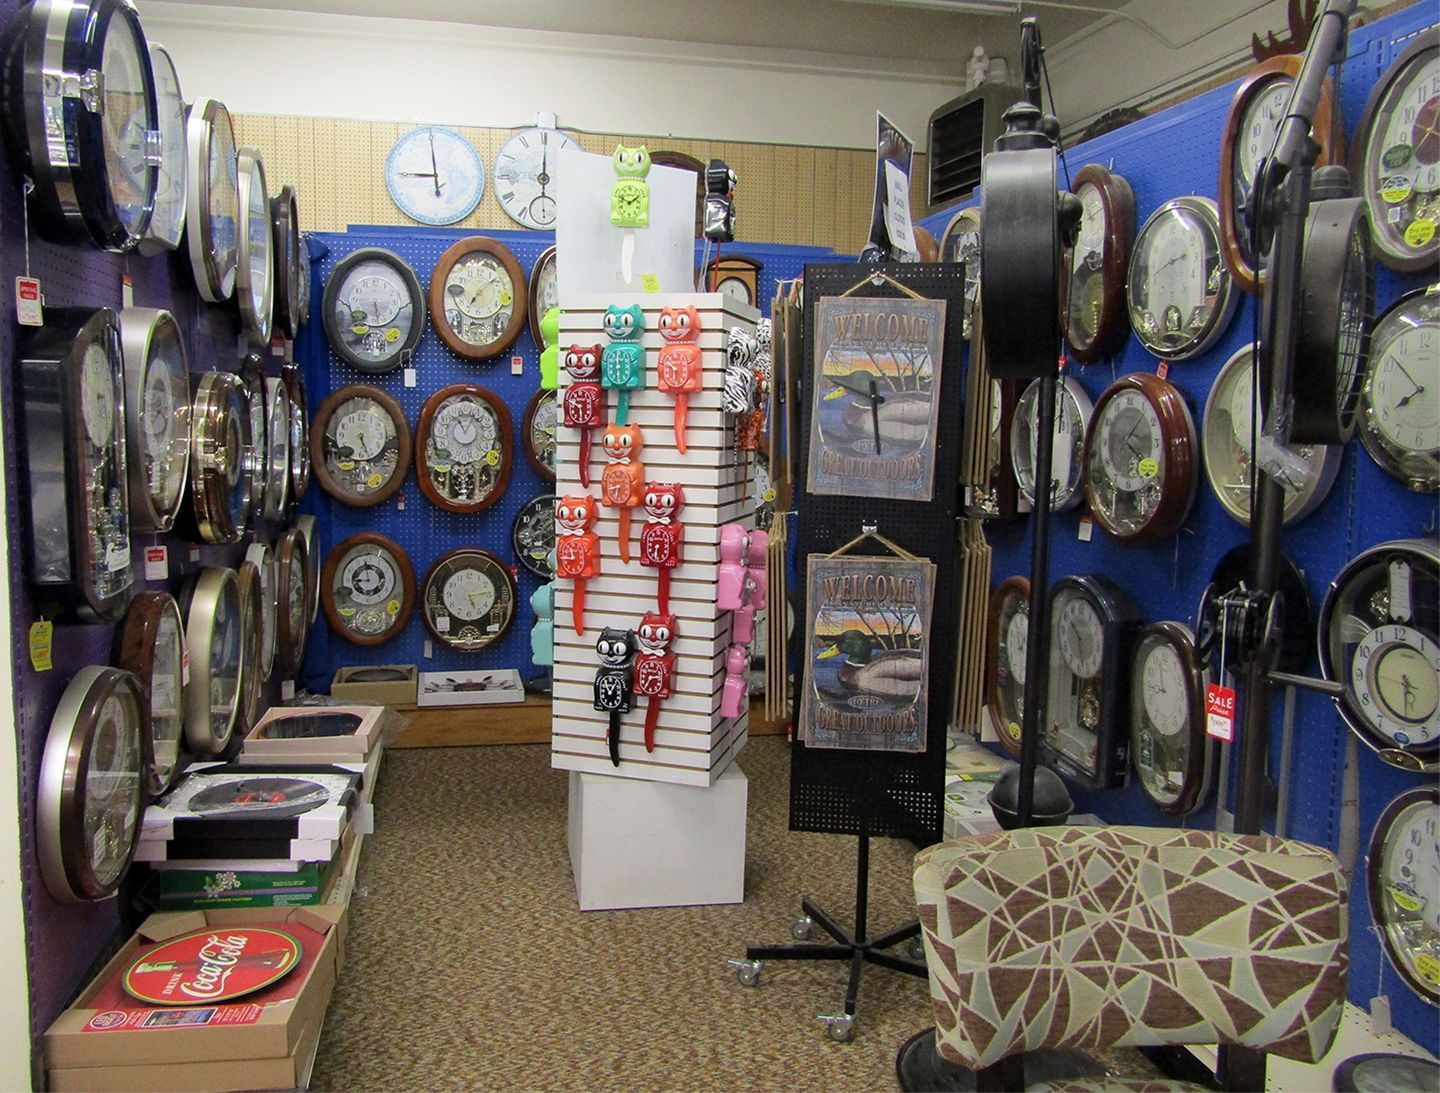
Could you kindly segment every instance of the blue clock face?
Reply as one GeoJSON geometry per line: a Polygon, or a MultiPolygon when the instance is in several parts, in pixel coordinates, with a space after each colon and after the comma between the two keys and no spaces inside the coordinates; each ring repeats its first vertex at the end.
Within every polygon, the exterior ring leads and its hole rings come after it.
{"type": "Polygon", "coordinates": [[[421,223],[435,225],[453,224],[467,217],[479,203],[485,188],[485,170],[478,152],[462,135],[450,129],[434,125],[414,129],[400,137],[390,151],[386,164],[386,182],[393,200],[403,213],[421,223]]]}

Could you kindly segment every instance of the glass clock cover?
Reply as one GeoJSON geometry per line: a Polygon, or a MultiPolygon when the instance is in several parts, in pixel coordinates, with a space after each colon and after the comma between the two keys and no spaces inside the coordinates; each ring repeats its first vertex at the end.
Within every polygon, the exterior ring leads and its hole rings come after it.
{"type": "Polygon", "coordinates": [[[522,435],[527,457],[538,475],[547,482],[554,483],[556,471],[556,428],[559,405],[559,400],[557,391],[541,389],[533,396],[527,406],[522,423],[522,435]]]}
{"type": "Polygon", "coordinates": [[[539,325],[548,310],[559,306],[557,248],[551,247],[542,253],[533,266],[530,273],[527,310],[531,335],[537,350],[543,349],[544,341],[539,325]]]}
{"type": "Polygon", "coordinates": [[[1081,204],[1082,216],[1077,240],[1069,255],[1066,337],[1074,357],[1083,362],[1091,362],[1120,349],[1127,331],[1123,291],[1135,230],[1135,201],[1128,180],[1096,163],[1085,165],[1075,177],[1073,189],[1081,204]]]}
{"type": "Polygon", "coordinates": [[[313,467],[324,491],[351,506],[366,507],[376,505],[394,495],[401,487],[411,464],[412,442],[409,426],[398,403],[379,388],[365,385],[348,385],[331,394],[319,408],[311,435],[313,467]]]}
{"type": "Polygon", "coordinates": [[[299,671],[304,657],[309,625],[318,609],[318,567],[312,567],[309,541],[298,526],[288,529],[281,537],[276,548],[278,572],[277,593],[277,665],[283,678],[293,678],[299,671]]]}
{"type": "Polygon", "coordinates": [[[255,724],[260,714],[263,685],[261,666],[264,635],[264,588],[260,568],[248,559],[241,562],[236,573],[240,594],[241,636],[240,687],[239,710],[236,729],[242,733],[255,724]]]}
{"type": "Polygon", "coordinates": [[[236,728],[239,715],[244,622],[238,579],[234,569],[205,566],[185,583],[179,601],[185,621],[185,637],[191,678],[185,688],[185,740],[190,751],[203,758],[224,752],[236,728]]]}
{"type": "Polygon", "coordinates": [[[269,345],[273,317],[274,283],[273,233],[263,163],[259,152],[251,148],[240,148],[237,154],[237,205],[239,216],[237,231],[237,297],[243,327],[255,347],[264,347],[269,345]]]}
{"type": "Polygon", "coordinates": [[[394,370],[417,348],[424,331],[423,298],[419,280],[412,267],[397,255],[381,248],[363,248],[338,261],[327,280],[322,307],[322,318],[327,339],[340,359],[363,373],[380,374],[394,370]]]}
{"type": "Polygon", "coordinates": [[[422,408],[417,431],[416,475],[423,492],[438,507],[456,512],[476,512],[492,506],[502,496],[510,474],[512,454],[512,428],[509,413],[502,400],[486,389],[472,384],[455,384],[440,389],[429,397],[422,408]]]}
{"type": "Polygon", "coordinates": [[[1214,202],[1207,198],[1188,196],[1168,200],[1153,213],[1139,233],[1132,253],[1127,286],[1127,304],[1131,326],[1142,344],[1157,356],[1172,360],[1189,359],[1205,351],[1226,329],[1235,311],[1236,297],[1221,247],[1218,213],[1214,202]]]}
{"type": "Polygon", "coordinates": [[[1207,783],[1210,749],[1205,716],[1205,675],[1196,657],[1193,634],[1185,625],[1174,622],[1158,622],[1142,630],[1137,641],[1130,686],[1130,756],[1142,790],[1161,811],[1179,816],[1194,810],[1202,801],[1207,783]]]}
{"type": "Polygon", "coordinates": [[[1022,577],[1009,577],[991,593],[988,622],[987,706],[1000,743],[1010,754],[1018,756],[1022,734],[1028,639],[1030,581],[1022,577]]]}
{"type": "Polygon", "coordinates": [[[115,637],[114,663],[118,667],[134,674],[139,684],[144,702],[142,743],[146,761],[145,792],[152,798],[163,794],[172,781],[179,758],[184,721],[184,623],[174,598],[163,591],[144,591],[135,596],[115,637]]]}
{"type": "Polygon", "coordinates": [[[385,178],[390,194],[396,205],[406,216],[423,224],[450,225],[465,219],[481,201],[485,187],[485,170],[479,154],[471,143],[455,130],[438,126],[422,126],[402,135],[391,148],[386,161],[385,178]]]}
{"type": "Polygon", "coordinates": [[[515,582],[508,566],[488,551],[471,548],[461,548],[442,555],[431,567],[424,580],[421,598],[424,620],[432,635],[443,644],[462,652],[477,652],[499,640],[509,630],[515,611],[517,594],[515,582]]]}
{"type": "Polygon", "coordinates": [[[248,547],[245,554],[245,561],[254,565],[259,575],[259,599],[260,603],[259,676],[261,680],[269,680],[272,674],[277,651],[278,633],[278,566],[274,552],[266,542],[255,542],[248,547]]]}
{"type": "Polygon", "coordinates": [[[557,128],[538,126],[519,131],[506,141],[497,155],[493,173],[496,198],[506,213],[524,228],[547,230],[554,228],[556,213],[557,154],[563,149],[581,150],[577,144],[557,128]]]}
{"type": "Polygon", "coordinates": [[[239,194],[237,151],[232,119],[226,107],[217,100],[201,97],[191,103],[187,117],[187,179],[186,234],[188,253],[197,288],[204,300],[215,304],[230,299],[235,289],[238,254],[239,194]]]}
{"type": "Polygon", "coordinates": [[[429,301],[431,319],[441,340],[457,355],[474,360],[485,360],[502,352],[512,344],[524,327],[526,308],[525,280],[519,263],[509,249],[494,239],[477,236],[460,240],[442,254],[431,275],[429,301]]]}
{"type": "Polygon", "coordinates": [[[186,109],[177,72],[172,59],[164,46],[151,42],[148,48],[156,87],[160,141],[160,159],[153,212],[144,237],[139,244],[139,251],[146,256],[175,250],[181,242],[185,226],[187,194],[188,156],[186,133],[186,109]]]}
{"type": "Polygon", "coordinates": [[[125,392],[128,412],[125,416],[131,518],[135,531],[168,531],[184,498],[189,469],[191,436],[190,415],[190,382],[187,356],[179,325],[170,311],[127,307],[118,314],[125,365],[125,392]]]}
{"type": "Polygon", "coordinates": [[[352,643],[365,646],[377,645],[392,639],[403,631],[413,611],[416,593],[414,572],[407,553],[398,543],[378,533],[366,532],[352,536],[336,546],[325,562],[321,583],[324,611],[333,631],[352,643]]]}
{"type": "MultiPolygon", "coordinates": [[[[1440,901],[1435,894],[1440,891],[1440,791],[1432,785],[1412,789],[1399,795],[1388,805],[1377,824],[1370,843],[1366,864],[1370,909],[1388,959],[1410,987],[1432,1005],[1440,1005],[1440,901]]],[[[1383,1088],[1406,1088],[1403,1084],[1383,1088]]]]}
{"type": "MultiPolygon", "coordinates": [[[[1093,409],[1089,396],[1073,377],[1065,376],[1057,386],[1052,463],[1052,505],[1055,511],[1065,511],[1079,503],[1085,441],[1093,409]]],[[[1034,381],[1022,394],[1017,405],[1010,438],[1013,464],[1017,485],[1026,502],[1033,504],[1038,433],[1038,381],[1034,381]]]]}
{"type": "Polygon", "coordinates": [[[1363,445],[1383,470],[1416,491],[1428,492],[1440,489],[1440,290],[1433,287],[1412,291],[1395,302],[1377,321],[1371,334],[1370,353],[1362,383],[1359,425],[1363,445]]]}
{"type": "Polygon", "coordinates": [[[251,407],[244,382],[234,373],[210,372],[196,379],[191,422],[190,504],[186,532],[208,543],[238,542],[248,525],[256,486],[257,471],[252,434],[251,407]]]}
{"type": "Polygon", "coordinates": [[[555,545],[555,495],[542,494],[527,501],[515,516],[512,526],[512,544],[517,561],[542,581],[551,581],[555,574],[548,560],[555,545]]]}
{"type": "Polygon", "coordinates": [[[290,490],[292,477],[290,464],[293,457],[291,446],[292,410],[284,380],[278,377],[269,377],[264,380],[264,404],[266,437],[265,462],[264,516],[271,520],[282,520],[288,515],[292,505],[290,490]]]}

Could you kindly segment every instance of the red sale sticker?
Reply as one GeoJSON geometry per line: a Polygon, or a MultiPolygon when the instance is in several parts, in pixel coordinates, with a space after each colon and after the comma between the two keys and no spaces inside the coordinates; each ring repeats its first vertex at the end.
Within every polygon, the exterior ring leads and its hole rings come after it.
{"type": "Polygon", "coordinates": [[[1206,710],[1207,734],[1211,737],[1227,743],[1233,741],[1236,695],[1234,689],[1210,683],[1206,689],[1206,710]]]}
{"type": "Polygon", "coordinates": [[[133,997],[152,1004],[190,1006],[220,1003],[265,988],[287,975],[300,962],[301,946],[296,938],[280,931],[251,927],[234,927],[199,931],[155,946],[136,958],[121,978],[124,990],[133,997]]]}
{"type": "Polygon", "coordinates": [[[36,278],[21,276],[16,278],[16,298],[17,322],[22,325],[35,326],[43,326],[42,298],[40,281],[36,278]]]}

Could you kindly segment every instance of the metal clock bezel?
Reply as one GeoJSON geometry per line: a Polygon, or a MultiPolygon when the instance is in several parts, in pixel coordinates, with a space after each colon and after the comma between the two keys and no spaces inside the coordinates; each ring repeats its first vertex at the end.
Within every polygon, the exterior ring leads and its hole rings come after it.
{"type": "Polygon", "coordinates": [[[1204,353],[1222,336],[1232,321],[1238,301],[1235,285],[1226,263],[1220,236],[1220,223],[1216,203],[1207,197],[1182,196],[1165,202],[1151,214],[1137,235],[1131,251],[1126,283],[1126,310],[1131,328],[1141,345],[1157,357],[1174,361],[1191,359],[1204,353]],[[1215,247],[1215,278],[1217,282],[1214,305],[1206,322],[1197,332],[1171,345],[1148,336],[1137,319],[1138,304],[1135,296],[1137,281],[1136,267],[1146,254],[1146,244],[1152,231],[1170,214],[1180,214],[1200,223],[1215,247]]]}
{"type": "Polygon", "coordinates": [[[247,547],[244,557],[244,562],[256,566],[260,579],[261,631],[258,662],[261,681],[268,681],[272,676],[278,645],[278,566],[273,549],[265,541],[256,541],[247,547]]]}
{"type": "Polygon", "coordinates": [[[1440,806],[1440,791],[1433,784],[1410,789],[1393,798],[1378,819],[1367,850],[1365,865],[1367,894],[1371,916],[1380,938],[1382,948],[1392,967],[1412,990],[1432,1006],[1440,1005],[1440,986],[1422,979],[1412,965],[1402,954],[1400,928],[1392,923],[1381,894],[1384,883],[1383,870],[1385,853],[1391,834],[1409,811],[1417,806],[1423,808],[1440,806]]]}
{"type": "Polygon", "coordinates": [[[210,166],[210,149],[222,132],[227,134],[230,148],[238,151],[231,115],[224,104],[212,98],[200,97],[191,103],[187,116],[187,189],[186,236],[188,253],[196,287],[203,299],[211,303],[222,303],[234,296],[238,270],[239,226],[239,183],[237,154],[224,157],[221,165],[226,178],[214,179],[210,166]],[[210,195],[228,180],[227,192],[234,197],[214,218],[210,214],[210,195]]]}
{"type": "MultiPolygon", "coordinates": [[[[238,726],[244,681],[241,677],[245,636],[237,571],[227,568],[206,566],[197,571],[182,588],[179,603],[185,622],[185,637],[189,663],[190,679],[185,689],[184,737],[189,750],[201,757],[217,756],[226,750],[238,726]],[[214,659],[218,617],[223,611],[235,615],[240,632],[232,653],[221,667],[235,678],[233,692],[223,705],[216,705],[214,689],[214,659]]],[[[222,647],[218,652],[229,655],[232,651],[222,647]]]]}
{"type": "Polygon", "coordinates": [[[262,157],[258,151],[249,147],[241,147],[237,154],[238,198],[236,296],[243,330],[254,347],[263,348],[269,345],[273,322],[275,287],[274,239],[262,157]],[[257,243],[263,253],[260,283],[255,283],[252,264],[257,243]]]}
{"type": "MultiPolygon", "coordinates": [[[[1088,394],[1073,376],[1063,375],[1057,385],[1057,422],[1062,408],[1062,400],[1070,406],[1066,412],[1074,413],[1079,423],[1079,447],[1075,453],[1067,481],[1057,490],[1052,477],[1052,511],[1066,511],[1078,505],[1083,495],[1084,449],[1094,408],[1088,394]]],[[[1038,380],[1028,385],[1017,400],[1009,431],[1011,463],[1017,487],[1024,502],[1034,506],[1034,447],[1031,420],[1035,415],[1027,412],[1038,396],[1038,380]]]]}
{"type": "Polygon", "coordinates": [[[266,480],[264,494],[263,515],[266,520],[279,521],[287,518],[294,505],[291,495],[291,462],[294,457],[290,445],[290,437],[293,417],[287,387],[281,377],[265,377],[264,382],[264,399],[266,434],[264,474],[266,480]]]}
{"type": "Polygon", "coordinates": [[[322,300],[322,326],[331,348],[343,363],[367,375],[380,375],[393,371],[412,355],[423,337],[426,325],[425,296],[418,277],[413,268],[400,256],[385,248],[365,247],[350,253],[336,263],[327,279],[322,300]],[[412,317],[411,327],[406,337],[395,342],[392,351],[375,361],[360,356],[346,344],[335,313],[338,295],[345,278],[354,267],[365,262],[375,262],[388,266],[395,274],[409,300],[412,317]]]}
{"type": "MultiPolygon", "coordinates": [[[[1435,345],[1440,345],[1440,291],[1434,285],[1409,291],[1396,300],[1373,324],[1370,334],[1370,348],[1360,384],[1360,408],[1358,416],[1358,429],[1364,449],[1386,473],[1416,492],[1433,492],[1440,489],[1440,448],[1424,451],[1401,447],[1385,436],[1377,424],[1373,393],[1377,370],[1386,363],[1386,353],[1394,339],[1387,340],[1391,325],[1416,329],[1428,328],[1434,332],[1435,345]]],[[[1436,379],[1440,381],[1440,366],[1436,366],[1432,357],[1431,365],[1436,379]]]]}
{"type": "Polygon", "coordinates": [[[194,378],[195,392],[192,402],[189,522],[185,530],[197,536],[201,542],[216,544],[238,542],[249,525],[255,493],[256,468],[249,402],[244,383],[235,373],[211,372],[194,378]]]}
{"type": "Polygon", "coordinates": [[[177,69],[167,49],[162,45],[152,42],[148,48],[155,81],[159,121],[161,163],[157,172],[156,193],[151,218],[144,235],[138,244],[139,253],[147,257],[178,249],[183,239],[188,203],[188,161],[186,108],[177,69]],[[164,193],[165,177],[172,179],[173,194],[164,193]]]}
{"type": "Polygon", "coordinates": [[[191,437],[190,380],[188,352],[180,325],[170,311],[144,308],[126,308],[119,312],[118,320],[125,366],[126,421],[127,459],[132,530],[165,532],[171,529],[186,497],[189,471],[191,437]],[[178,348],[181,367],[179,396],[183,402],[180,427],[177,433],[178,481],[174,501],[167,507],[160,507],[151,493],[145,462],[145,393],[158,339],[170,336],[178,348]]]}
{"type": "Polygon", "coordinates": [[[264,631],[264,580],[259,566],[247,558],[237,566],[236,575],[239,588],[241,622],[240,699],[236,731],[242,734],[258,722],[262,704],[264,675],[262,670],[264,631]]]}
{"type": "Polygon", "coordinates": [[[318,611],[318,567],[312,565],[308,539],[298,525],[287,529],[276,543],[276,555],[278,571],[277,590],[277,652],[276,667],[283,679],[292,679],[298,674],[304,659],[309,629],[318,611]],[[304,586],[302,620],[298,628],[294,626],[288,610],[292,588],[297,581],[304,586]]]}

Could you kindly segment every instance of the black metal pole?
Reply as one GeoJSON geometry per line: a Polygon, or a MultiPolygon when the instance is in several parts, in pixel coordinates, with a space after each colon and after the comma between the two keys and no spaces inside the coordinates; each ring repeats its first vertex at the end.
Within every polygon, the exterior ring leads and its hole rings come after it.
{"type": "Polygon", "coordinates": [[[1033,490],[1032,541],[1024,697],[1017,807],[1019,827],[1029,827],[1033,816],[1034,775],[1038,759],[1039,740],[1045,724],[1049,645],[1048,579],[1050,555],[1054,426],[1058,367],[1053,361],[1039,382],[1037,406],[1036,447],[1033,490]]]}

